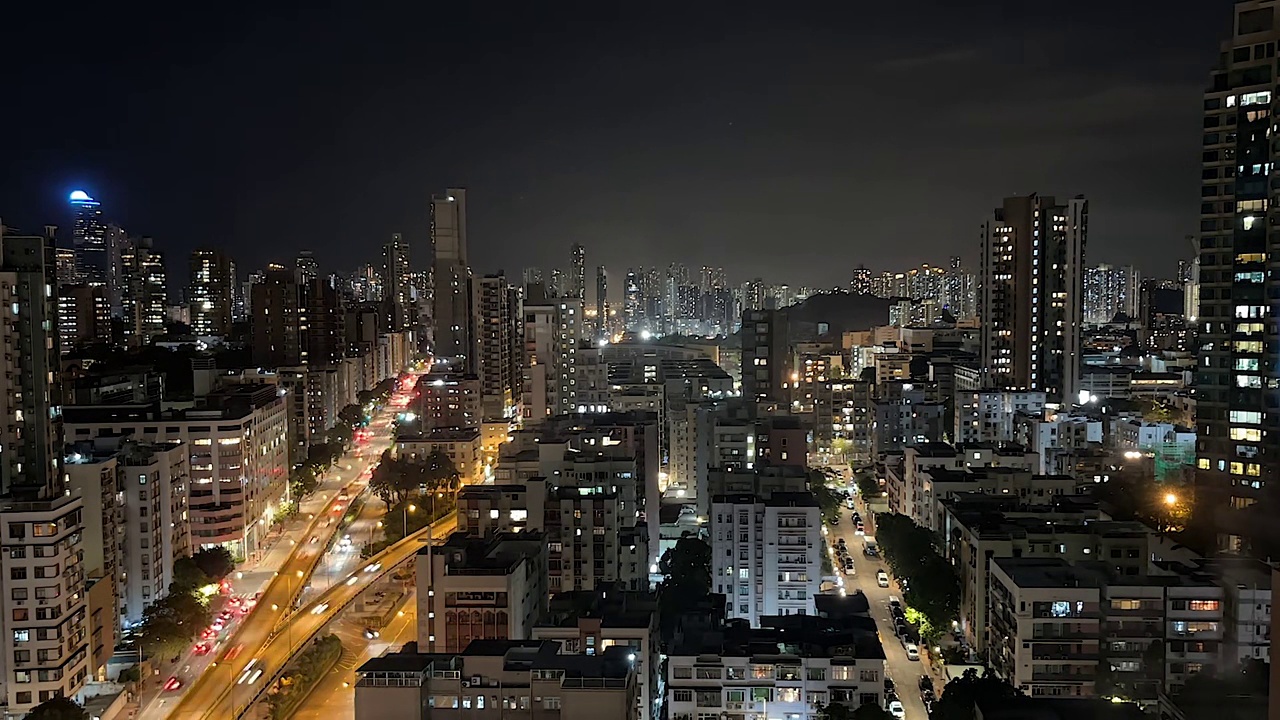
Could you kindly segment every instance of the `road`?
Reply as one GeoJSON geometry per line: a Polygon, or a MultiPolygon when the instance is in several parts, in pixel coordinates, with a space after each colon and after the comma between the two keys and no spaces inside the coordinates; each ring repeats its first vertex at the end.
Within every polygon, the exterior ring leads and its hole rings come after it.
{"type": "Polygon", "coordinates": [[[321,630],[341,614],[344,607],[398,565],[410,559],[425,545],[429,531],[436,540],[442,540],[456,529],[456,515],[451,515],[395,544],[370,560],[381,565],[377,572],[367,572],[362,568],[306,603],[271,633],[251,647],[246,641],[244,651],[232,662],[223,662],[224,669],[214,669],[201,678],[217,678],[205,684],[200,694],[189,693],[183,700],[184,704],[190,701],[183,714],[172,714],[173,718],[203,718],[220,720],[239,717],[255,700],[257,694],[283,666],[321,630]],[[259,677],[245,677],[250,669],[263,671],[259,677]]]}
{"type": "MultiPolygon", "coordinates": [[[[888,568],[879,557],[871,558],[863,554],[863,537],[856,535],[850,511],[843,509],[838,527],[829,527],[828,542],[835,543],[841,536],[846,540],[850,555],[854,559],[856,575],[844,575],[846,592],[852,593],[855,589],[862,590],[869,602],[871,614],[877,625],[886,657],[886,673],[895,682],[895,691],[903,705],[907,720],[926,720],[928,716],[920,696],[918,682],[921,675],[928,672],[933,676],[936,689],[940,691],[944,685],[937,674],[932,672],[927,662],[908,660],[903,645],[893,632],[894,625],[889,609],[889,598],[896,595],[901,601],[903,594],[893,582],[888,589],[880,588],[876,581],[876,570],[883,569],[888,573],[888,568]]],[[[859,502],[859,512],[864,522],[867,534],[874,536],[874,516],[859,502]]]]}
{"type": "MultiPolygon", "coordinates": [[[[346,487],[353,497],[367,484],[366,472],[377,462],[383,448],[392,442],[388,420],[398,409],[394,400],[372,420],[369,439],[359,443],[327,473],[314,493],[301,503],[299,515],[302,532],[292,535],[286,532],[263,560],[272,560],[272,554],[286,554],[269,577],[262,578],[266,583],[256,608],[242,620],[230,638],[221,643],[215,659],[212,654],[191,663],[185,691],[176,701],[169,692],[156,703],[144,705],[140,715],[145,718],[191,718],[203,715],[215,698],[221,698],[233,684],[230,674],[234,666],[242,664],[264,645],[275,628],[284,618],[295,596],[301,593],[324,556],[339,527],[334,509],[335,503],[348,504],[338,498],[339,491],[346,487]]],[[[249,592],[243,585],[253,586],[250,577],[239,577],[232,586],[236,592],[249,592]]],[[[245,576],[255,574],[251,569],[245,576]]]]}
{"type": "Polygon", "coordinates": [[[363,624],[340,619],[331,624],[328,630],[339,637],[343,642],[344,652],[336,667],[320,682],[293,716],[293,720],[329,720],[354,717],[354,699],[355,669],[368,660],[398,648],[416,637],[416,600],[414,591],[410,591],[403,600],[397,616],[382,630],[379,638],[371,640],[365,638],[363,624]]]}

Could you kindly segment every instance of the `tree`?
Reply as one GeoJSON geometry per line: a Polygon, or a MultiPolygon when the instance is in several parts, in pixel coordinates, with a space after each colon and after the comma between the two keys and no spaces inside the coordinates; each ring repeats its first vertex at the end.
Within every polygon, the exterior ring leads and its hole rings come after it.
{"type": "Polygon", "coordinates": [[[958,615],[959,609],[960,586],[958,574],[949,562],[937,555],[932,553],[925,558],[918,574],[910,576],[906,596],[907,603],[924,615],[930,626],[939,633],[945,630],[958,615]]]}
{"type": "Polygon", "coordinates": [[[940,697],[933,705],[931,716],[932,720],[973,720],[975,704],[980,701],[984,703],[1011,703],[1025,696],[1017,689],[1000,679],[989,671],[980,676],[976,669],[969,668],[959,677],[952,680],[946,684],[940,697]]]}
{"type": "Polygon", "coordinates": [[[219,582],[234,570],[235,564],[230,551],[223,547],[215,546],[197,552],[192,558],[196,566],[208,577],[211,582],[219,582]]]}
{"type": "Polygon", "coordinates": [[[442,450],[437,448],[428,455],[425,462],[424,483],[428,491],[434,492],[440,490],[455,490],[461,485],[461,475],[450,457],[442,450]]]}
{"type": "Polygon", "coordinates": [[[837,492],[826,485],[826,478],[820,471],[810,469],[808,483],[810,492],[814,497],[819,507],[823,521],[831,526],[838,523],[840,519],[840,512],[842,499],[837,492]]]}
{"type": "Polygon", "coordinates": [[[867,473],[859,473],[856,478],[857,485],[860,493],[865,500],[869,500],[880,497],[882,492],[878,481],[875,476],[867,473]]]}
{"type": "Polygon", "coordinates": [[[33,708],[27,715],[28,720],[88,720],[89,714],[86,709],[71,699],[64,697],[55,697],[40,704],[33,708]]]}
{"type": "Polygon", "coordinates": [[[339,424],[329,429],[326,438],[329,444],[336,445],[343,448],[350,444],[354,436],[351,427],[343,424],[339,424]]]}
{"type": "Polygon", "coordinates": [[[384,450],[372,473],[369,485],[372,490],[388,507],[403,502],[411,491],[417,488],[417,483],[410,485],[407,481],[402,461],[392,457],[389,450],[384,450]]]}
{"type": "Polygon", "coordinates": [[[184,556],[174,561],[173,568],[173,580],[169,588],[169,594],[190,593],[196,589],[210,583],[210,579],[200,568],[192,557],[184,556]]]}
{"type": "Polygon", "coordinates": [[[659,609],[666,627],[671,627],[681,608],[693,606],[707,597],[711,589],[711,549],[708,543],[696,536],[687,534],[679,539],[676,544],[662,555],[658,564],[659,572],[665,576],[658,588],[659,609]]]}
{"type": "Polygon", "coordinates": [[[365,416],[362,407],[354,404],[349,404],[342,408],[338,413],[338,417],[342,422],[351,427],[364,424],[365,416]]]}
{"type": "Polygon", "coordinates": [[[164,658],[176,657],[184,651],[194,635],[190,630],[177,622],[175,618],[168,616],[145,617],[139,629],[140,644],[144,653],[149,657],[164,658]]]}
{"type": "Polygon", "coordinates": [[[291,474],[291,485],[292,495],[296,498],[301,498],[311,494],[317,489],[319,484],[316,472],[315,467],[310,464],[303,464],[302,466],[295,468],[291,474]]]}

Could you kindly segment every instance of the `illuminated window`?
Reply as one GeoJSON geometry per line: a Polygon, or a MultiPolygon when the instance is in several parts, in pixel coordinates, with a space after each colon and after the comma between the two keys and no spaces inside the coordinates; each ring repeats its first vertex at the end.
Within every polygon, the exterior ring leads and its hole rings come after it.
{"type": "Polygon", "coordinates": [[[1232,461],[1229,466],[1230,470],[1230,474],[1235,475],[1244,475],[1244,464],[1240,462],[1236,462],[1232,461]]]}

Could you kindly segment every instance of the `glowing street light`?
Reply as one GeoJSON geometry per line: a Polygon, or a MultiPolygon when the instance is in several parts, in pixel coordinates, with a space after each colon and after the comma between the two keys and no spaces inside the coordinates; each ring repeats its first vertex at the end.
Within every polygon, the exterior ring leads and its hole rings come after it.
{"type": "Polygon", "coordinates": [[[1165,494],[1164,499],[1165,504],[1171,506],[1175,505],[1178,501],[1178,497],[1174,493],[1170,492],[1165,494]]]}

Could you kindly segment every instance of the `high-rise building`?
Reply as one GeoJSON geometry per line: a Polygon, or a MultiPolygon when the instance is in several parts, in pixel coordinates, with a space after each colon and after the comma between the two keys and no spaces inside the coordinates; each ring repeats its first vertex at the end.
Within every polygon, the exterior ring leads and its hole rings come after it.
{"type": "Polygon", "coordinates": [[[998,388],[1043,390],[1051,402],[1070,402],[1078,393],[1081,334],[1083,260],[1087,234],[1088,203],[1082,196],[1060,204],[1051,196],[1033,195],[1007,198],[982,225],[979,296],[982,344],[982,363],[989,375],[989,384],[998,388]]]}
{"type": "Polygon", "coordinates": [[[164,334],[168,300],[167,275],[162,253],[154,249],[152,239],[143,237],[127,246],[121,254],[121,309],[125,346],[131,348],[148,345],[155,337],[164,334]]]}
{"type": "Polygon", "coordinates": [[[455,369],[473,372],[475,359],[472,351],[470,297],[470,271],[467,258],[466,211],[465,189],[451,188],[444,195],[433,195],[431,201],[431,234],[433,249],[433,292],[432,319],[434,331],[434,352],[437,360],[445,360],[455,363],[455,369]]]}
{"type": "Polygon", "coordinates": [[[482,416],[485,421],[513,418],[520,392],[522,360],[512,356],[523,353],[516,337],[522,323],[519,297],[502,273],[477,278],[473,281],[476,336],[477,347],[475,351],[481,387],[482,416]]]}
{"type": "Polygon", "coordinates": [[[61,351],[64,355],[78,348],[109,345],[111,341],[110,309],[103,286],[80,284],[61,286],[58,298],[58,330],[61,343],[61,351]]]}
{"type": "Polygon", "coordinates": [[[598,337],[603,338],[608,337],[609,333],[607,290],[607,272],[604,265],[597,266],[596,279],[596,333],[598,337]]]}
{"type": "Polygon", "coordinates": [[[1105,324],[1111,322],[1116,316],[1121,314],[1132,320],[1139,317],[1139,294],[1140,280],[1138,271],[1131,266],[1116,267],[1106,264],[1103,264],[1086,269],[1083,282],[1084,322],[1092,324],[1105,324]]]}
{"type": "Polygon", "coordinates": [[[537,422],[554,415],[574,413],[577,393],[574,383],[578,343],[582,330],[582,302],[574,298],[531,298],[525,300],[523,312],[523,413],[526,421],[537,422]]]}
{"type": "Polygon", "coordinates": [[[201,249],[191,252],[189,268],[190,275],[187,299],[189,303],[192,331],[199,336],[224,336],[230,333],[234,298],[236,291],[236,274],[234,264],[230,258],[219,250],[201,249]]]}
{"type": "Polygon", "coordinates": [[[70,193],[69,200],[75,212],[73,228],[73,242],[79,264],[78,270],[90,284],[105,284],[108,279],[108,228],[103,216],[100,203],[82,190],[77,190],[70,193]]]}
{"type": "Polygon", "coordinates": [[[415,295],[414,288],[411,278],[410,247],[403,241],[400,233],[393,233],[389,242],[383,244],[381,271],[382,293],[380,298],[386,303],[388,311],[388,327],[393,330],[400,330],[409,324],[410,311],[415,295]]]}
{"type": "Polygon", "coordinates": [[[529,286],[535,286],[542,289],[545,294],[547,289],[546,282],[542,269],[538,267],[528,267],[523,270],[521,288],[523,292],[528,292],[529,286]]]}
{"type": "Polygon", "coordinates": [[[1232,507],[1248,506],[1280,478],[1280,393],[1280,347],[1274,340],[1277,334],[1274,301],[1280,286],[1280,262],[1272,249],[1278,235],[1267,217],[1273,203],[1271,185],[1280,172],[1275,165],[1278,154],[1273,143],[1274,45],[1280,41],[1280,8],[1264,0],[1238,0],[1234,5],[1233,37],[1224,42],[1204,97],[1203,170],[1199,257],[1200,302],[1197,327],[1201,350],[1196,381],[1198,482],[1229,495],[1232,507]]]}
{"type": "Polygon", "coordinates": [[[851,293],[860,295],[870,294],[872,289],[872,275],[871,270],[861,265],[854,269],[850,285],[851,293]]]}
{"type": "Polygon", "coordinates": [[[642,297],[640,285],[641,279],[634,269],[628,268],[624,285],[623,322],[624,328],[628,331],[638,330],[638,324],[642,314],[642,297]]]}
{"type": "Polygon", "coordinates": [[[79,269],[76,249],[71,248],[59,248],[55,250],[56,277],[60,285],[75,285],[85,282],[82,274],[79,269]]]}
{"type": "Polygon", "coordinates": [[[0,428],[0,521],[7,530],[0,539],[0,577],[5,578],[6,603],[13,609],[0,615],[0,694],[9,713],[20,717],[39,703],[57,696],[72,697],[79,693],[87,676],[86,586],[82,559],[83,507],[79,495],[68,495],[63,453],[62,400],[57,326],[58,288],[53,237],[10,235],[0,226],[0,296],[13,311],[0,328],[0,337],[13,356],[0,370],[0,410],[8,422],[0,428]]]}
{"type": "Polygon", "coordinates": [[[122,313],[123,293],[123,268],[122,261],[123,255],[131,246],[134,242],[121,227],[109,223],[106,237],[107,267],[105,295],[110,306],[110,317],[121,317],[122,313]]]}
{"type": "Polygon", "coordinates": [[[777,310],[745,310],[742,315],[741,332],[742,374],[742,395],[750,402],[770,401],[784,403],[789,401],[789,394],[786,388],[789,370],[787,353],[788,343],[785,316],[777,310]]]}
{"type": "Polygon", "coordinates": [[[585,304],[585,248],[580,244],[574,244],[571,249],[571,268],[569,282],[568,295],[584,302],[585,304]]]}
{"type": "Polygon", "coordinates": [[[312,251],[308,250],[300,250],[295,261],[295,266],[300,280],[307,280],[319,278],[319,267],[312,251]]]}

